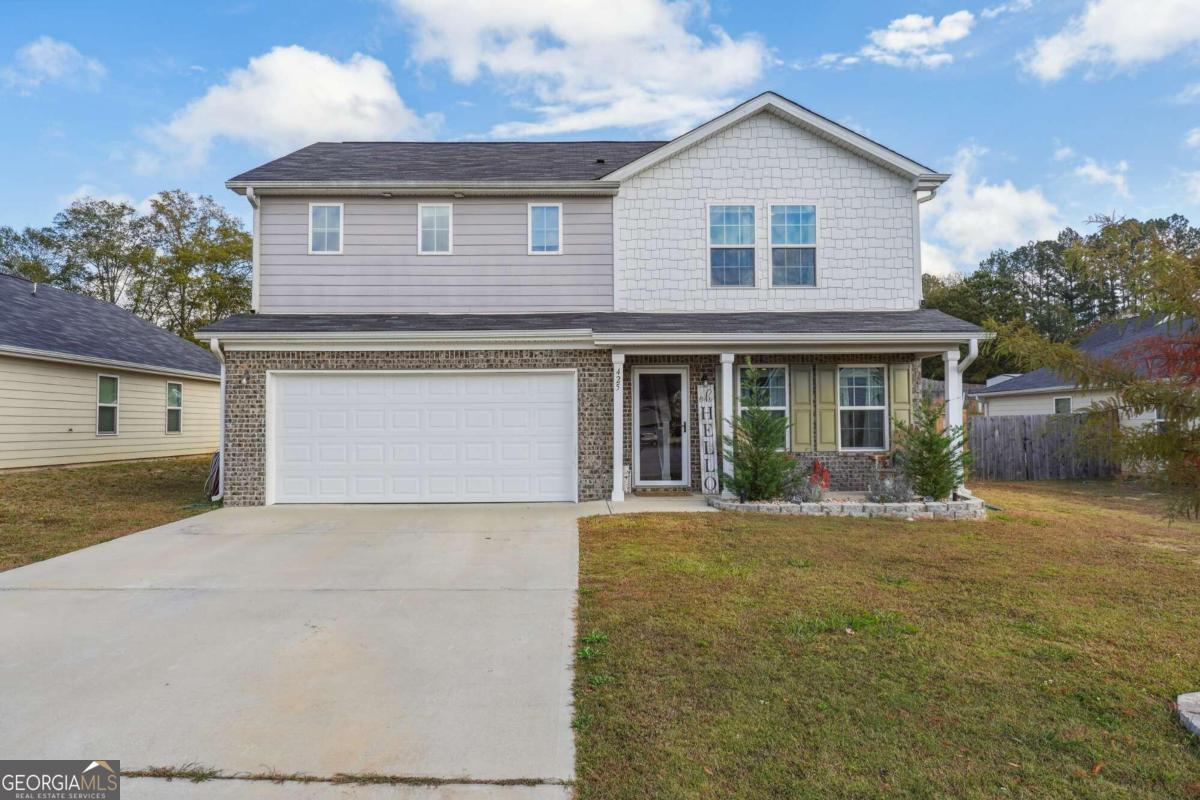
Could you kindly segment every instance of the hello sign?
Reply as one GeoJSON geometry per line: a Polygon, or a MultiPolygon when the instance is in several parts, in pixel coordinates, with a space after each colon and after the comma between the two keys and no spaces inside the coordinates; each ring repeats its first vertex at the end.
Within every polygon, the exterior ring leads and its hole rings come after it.
{"type": "Polygon", "coordinates": [[[701,489],[704,494],[720,494],[720,485],[718,472],[717,421],[715,415],[715,390],[713,384],[703,382],[697,386],[697,407],[699,426],[699,456],[701,471],[701,489]]]}

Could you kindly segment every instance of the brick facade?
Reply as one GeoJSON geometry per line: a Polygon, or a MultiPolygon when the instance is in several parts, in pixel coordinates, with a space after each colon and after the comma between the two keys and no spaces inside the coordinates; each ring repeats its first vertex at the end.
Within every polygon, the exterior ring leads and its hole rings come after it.
{"type": "MultiPolygon", "coordinates": [[[[606,499],[612,489],[612,364],[609,350],[390,351],[231,351],[226,352],[225,461],[225,500],[231,506],[260,505],[265,501],[266,375],[268,370],[530,369],[573,368],[578,371],[578,461],[580,501],[606,499]]],[[[700,491],[699,447],[696,387],[705,381],[719,386],[720,363],[716,355],[670,356],[631,355],[626,358],[624,388],[624,464],[632,466],[633,367],[684,366],[688,368],[690,477],[693,490],[700,491]]],[[[876,454],[829,453],[797,453],[805,468],[817,457],[831,470],[833,489],[862,490],[877,467],[876,454]]],[[[915,361],[911,354],[829,356],[797,355],[755,356],[752,363],[802,365],[825,363],[902,363],[915,361]]],[[[914,376],[919,375],[919,361],[914,363],[914,376]]]]}

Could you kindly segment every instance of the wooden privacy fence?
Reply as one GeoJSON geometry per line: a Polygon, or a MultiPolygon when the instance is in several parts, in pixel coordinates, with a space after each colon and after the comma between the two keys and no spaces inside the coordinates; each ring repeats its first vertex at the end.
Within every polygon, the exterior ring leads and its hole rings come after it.
{"type": "Polygon", "coordinates": [[[983,480],[1020,480],[1073,479],[1111,477],[1118,472],[1116,466],[1103,455],[1094,438],[1098,429],[1095,425],[1085,428],[1086,415],[1037,415],[985,417],[973,416],[968,419],[967,445],[971,454],[970,477],[983,480]]]}

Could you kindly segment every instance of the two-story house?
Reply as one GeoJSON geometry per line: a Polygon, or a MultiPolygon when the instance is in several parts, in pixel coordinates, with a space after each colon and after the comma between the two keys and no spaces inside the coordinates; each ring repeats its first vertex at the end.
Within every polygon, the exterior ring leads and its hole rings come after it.
{"type": "Polygon", "coordinates": [[[721,435],[730,435],[748,361],[755,365],[770,408],[790,421],[787,448],[803,459],[819,458],[831,468],[835,488],[860,489],[892,444],[894,421],[909,416],[922,357],[939,354],[946,358],[951,421],[961,412],[960,345],[973,346],[983,333],[975,326],[921,306],[919,208],[948,177],[772,93],[766,93],[671,141],[527,142],[358,142],[313,144],[226,182],[254,207],[254,313],[229,318],[204,330],[224,365],[224,493],[228,503],[547,501],[621,499],[627,487],[717,490],[721,435]]]}

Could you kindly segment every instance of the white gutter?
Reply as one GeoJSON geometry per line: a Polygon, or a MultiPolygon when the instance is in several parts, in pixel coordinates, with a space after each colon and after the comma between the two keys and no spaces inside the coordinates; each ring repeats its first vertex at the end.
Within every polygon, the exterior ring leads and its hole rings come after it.
{"type": "Polygon", "coordinates": [[[252,207],[252,299],[251,305],[252,311],[257,312],[259,307],[260,285],[260,202],[253,187],[247,187],[244,194],[252,207]]]}
{"type": "Polygon", "coordinates": [[[211,373],[160,367],[133,362],[78,355],[7,345],[0,345],[0,354],[17,357],[87,366],[101,366],[148,374],[178,376],[201,380],[214,381],[219,379],[211,373]]]}
{"type": "Polygon", "coordinates": [[[214,337],[210,341],[210,348],[220,362],[220,384],[218,430],[219,442],[218,465],[218,493],[211,498],[212,502],[220,501],[223,497],[226,478],[224,459],[225,451],[225,406],[226,372],[225,359],[218,339],[214,337]]]}

